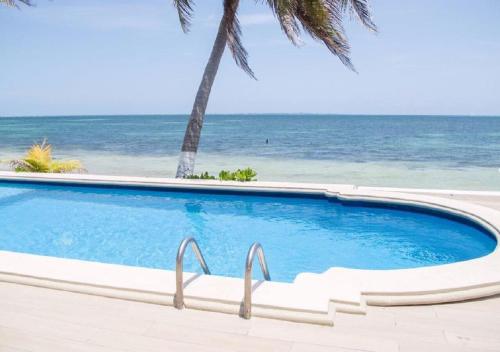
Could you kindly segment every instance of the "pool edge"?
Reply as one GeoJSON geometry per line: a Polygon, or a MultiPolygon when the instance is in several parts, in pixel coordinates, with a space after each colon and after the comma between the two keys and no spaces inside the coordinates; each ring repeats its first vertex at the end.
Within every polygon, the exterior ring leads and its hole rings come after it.
{"type": "MultiPolygon", "coordinates": [[[[288,320],[332,325],[335,311],[362,314],[366,311],[366,305],[417,305],[460,301],[500,294],[500,269],[500,256],[499,247],[500,211],[467,202],[420,194],[413,194],[385,189],[341,185],[274,182],[255,182],[247,183],[156,178],[83,175],[22,174],[7,172],[0,172],[0,180],[100,185],[227,190],[231,191],[318,194],[343,200],[382,201],[428,208],[433,210],[450,212],[488,227],[498,241],[494,251],[483,257],[456,263],[412,269],[382,270],[361,270],[341,268],[331,268],[322,274],[300,273],[292,284],[275,282],[266,283],[255,290],[254,315],[288,320]],[[289,293],[290,299],[283,301],[283,295],[289,293]]],[[[118,284],[108,277],[100,277],[99,285],[92,284],[91,275],[102,275],[102,268],[117,265],[88,262],[15,253],[17,259],[13,261],[12,252],[0,251],[0,281],[5,281],[117,298],[128,299],[170,305],[175,291],[170,285],[176,283],[171,271],[119,266],[133,282],[142,283],[138,276],[145,275],[152,280],[164,280],[171,282],[162,289],[150,291],[122,282],[118,284]],[[90,276],[87,280],[75,280],[75,271],[66,273],[69,276],[58,277],[50,267],[44,272],[37,271],[43,263],[54,259],[67,267],[90,276]],[[17,264],[32,261],[33,267],[17,264]],[[95,264],[101,268],[95,271],[95,264]]],[[[243,279],[203,276],[186,288],[186,305],[190,308],[219,311],[238,314],[243,290],[243,279]],[[227,292],[218,297],[218,291],[227,292]]],[[[156,284],[144,281],[145,286],[156,284]]]]}

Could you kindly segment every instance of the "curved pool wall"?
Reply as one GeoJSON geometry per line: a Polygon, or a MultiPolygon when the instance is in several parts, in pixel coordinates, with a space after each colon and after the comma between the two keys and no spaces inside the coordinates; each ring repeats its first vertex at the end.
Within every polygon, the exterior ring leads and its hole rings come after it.
{"type": "MultiPolygon", "coordinates": [[[[334,325],[335,312],[365,314],[367,305],[386,306],[432,304],[467,300],[500,294],[500,251],[498,246],[489,254],[473,259],[446,264],[394,270],[372,270],[332,267],[322,273],[300,273],[292,283],[273,281],[254,282],[252,296],[252,316],[328,325],[334,325]]],[[[274,195],[328,197],[355,204],[359,202],[389,206],[406,207],[426,213],[438,211],[441,216],[446,215],[456,219],[466,219],[466,223],[489,231],[498,241],[500,230],[500,211],[469,202],[439,196],[444,193],[450,196],[463,193],[458,191],[442,191],[361,187],[350,185],[263,182],[241,183],[212,181],[92,175],[67,175],[0,172],[0,180],[21,182],[36,182],[50,184],[77,184],[81,186],[112,187],[137,187],[147,189],[171,189],[181,191],[211,192],[216,191],[232,192],[263,193],[274,195]]],[[[0,281],[82,293],[173,306],[176,290],[176,271],[62,258],[0,250],[0,281]]],[[[184,303],[187,308],[239,314],[242,302],[244,282],[242,278],[212,275],[200,275],[184,272],[184,303]]],[[[493,201],[500,196],[499,192],[466,192],[472,197],[484,196],[493,201]]]]}
{"type": "MultiPolygon", "coordinates": [[[[174,270],[176,250],[182,238],[189,235],[196,237],[213,275],[242,277],[244,258],[251,243],[258,241],[263,245],[273,280],[292,282],[298,274],[306,272],[320,274],[333,267],[360,269],[404,269],[455,263],[485,256],[495,249],[497,242],[495,237],[490,231],[471,219],[455,214],[420,206],[358,200],[342,200],[317,194],[253,192],[208,189],[204,190],[101,185],[51,184],[45,183],[0,181],[0,250],[133,266],[174,270]]],[[[186,255],[185,271],[200,271],[193,255],[186,255]]]]}

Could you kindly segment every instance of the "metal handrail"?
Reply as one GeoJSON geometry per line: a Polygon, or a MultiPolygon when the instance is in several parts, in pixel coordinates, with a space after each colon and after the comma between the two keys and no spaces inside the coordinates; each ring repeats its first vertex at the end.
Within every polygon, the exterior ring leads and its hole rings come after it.
{"type": "Polygon", "coordinates": [[[271,279],[265,257],[263,249],[260,243],[254,242],[250,248],[247,255],[245,267],[244,293],[243,312],[243,317],[246,319],[250,319],[251,315],[252,297],[252,271],[253,261],[256,253],[257,253],[261,269],[265,280],[270,281],[271,279]]]}
{"type": "Polygon", "coordinates": [[[198,245],[196,241],[193,237],[185,237],[181,242],[177,252],[176,261],[176,293],[174,297],[174,304],[175,308],[180,309],[184,308],[183,279],[183,262],[184,254],[190,242],[193,250],[205,274],[211,275],[204,258],[198,245]]]}

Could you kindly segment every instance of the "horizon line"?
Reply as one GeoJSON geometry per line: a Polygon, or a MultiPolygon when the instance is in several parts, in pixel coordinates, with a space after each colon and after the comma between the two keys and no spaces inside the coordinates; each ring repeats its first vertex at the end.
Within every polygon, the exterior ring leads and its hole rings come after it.
{"type": "MultiPolygon", "coordinates": [[[[273,113],[236,113],[213,113],[205,114],[205,116],[229,116],[236,115],[257,116],[261,115],[276,116],[282,115],[286,116],[301,115],[328,116],[350,116],[357,117],[355,116],[388,117],[401,117],[405,116],[424,117],[500,117],[500,114],[496,115],[492,114],[415,114],[387,114],[377,113],[373,114],[361,113],[324,113],[302,112],[293,113],[289,112],[287,113],[283,112],[273,113]]],[[[66,117],[70,118],[77,117],[119,117],[142,116],[164,116],[168,117],[177,116],[190,116],[190,114],[184,113],[149,113],[139,114],[128,113],[124,114],[65,114],[43,115],[0,115],[0,118],[33,118],[56,117],[66,117]]]]}

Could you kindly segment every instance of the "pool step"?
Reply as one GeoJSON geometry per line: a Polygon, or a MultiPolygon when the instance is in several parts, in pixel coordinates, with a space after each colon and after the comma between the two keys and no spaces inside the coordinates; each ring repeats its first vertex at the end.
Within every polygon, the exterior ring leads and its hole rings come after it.
{"type": "MultiPolygon", "coordinates": [[[[4,251],[0,251],[0,281],[29,285],[141,302],[173,306],[176,289],[175,282],[175,272],[171,271],[92,262],[4,251]]],[[[267,281],[261,282],[253,281],[253,302],[252,316],[326,325],[333,325],[336,307],[328,298],[327,293],[305,285],[267,281]]],[[[209,275],[201,275],[190,273],[184,273],[184,302],[186,308],[215,311],[239,315],[243,298],[244,283],[243,279],[209,275]]]]}
{"type": "Polygon", "coordinates": [[[221,311],[237,314],[247,319],[256,316],[275,318],[294,321],[333,325],[333,315],[336,309],[327,298],[322,291],[310,290],[307,286],[276,282],[272,282],[266,260],[264,251],[260,243],[256,242],[251,245],[246,257],[243,295],[241,291],[241,280],[224,277],[215,277],[210,275],[210,271],[204,259],[202,251],[194,237],[185,237],[180,243],[176,257],[176,290],[174,302],[174,306],[179,309],[188,308],[221,311]],[[184,279],[183,258],[190,243],[200,265],[207,276],[194,276],[187,280],[184,279]],[[253,262],[257,256],[265,282],[252,280],[253,262]]]}
{"type": "MultiPolygon", "coordinates": [[[[333,325],[335,310],[335,306],[331,304],[323,293],[319,293],[306,287],[299,287],[294,284],[269,281],[253,281],[252,316],[257,317],[262,317],[326,325],[333,325]]],[[[198,277],[185,288],[185,304],[186,308],[216,311],[237,314],[241,314],[243,291],[243,279],[204,275],[198,277]]]]}
{"type": "Polygon", "coordinates": [[[307,273],[300,273],[294,281],[294,284],[299,287],[306,287],[310,290],[321,292],[331,304],[335,306],[336,312],[355,314],[366,314],[366,300],[362,295],[358,285],[354,285],[351,283],[345,283],[341,281],[334,281],[334,285],[324,283],[326,282],[332,282],[332,280],[324,280],[325,273],[321,274],[307,273]]]}

